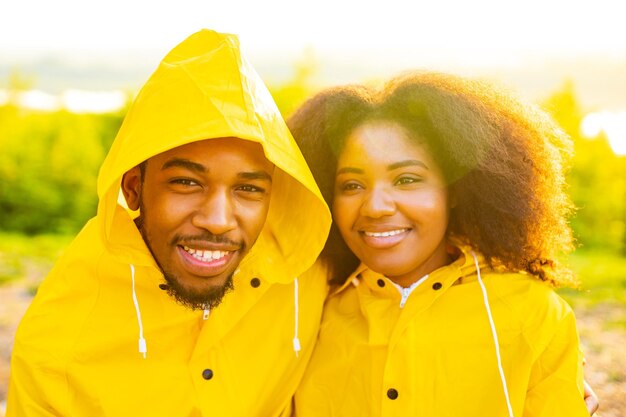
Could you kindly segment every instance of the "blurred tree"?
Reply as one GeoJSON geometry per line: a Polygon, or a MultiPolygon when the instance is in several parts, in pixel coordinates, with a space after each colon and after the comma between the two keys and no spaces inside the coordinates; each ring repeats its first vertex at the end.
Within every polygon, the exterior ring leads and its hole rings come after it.
{"type": "Polygon", "coordinates": [[[282,114],[286,119],[302,102],[313,94],[317,87],[315,81],[318,71],[318,62],[312,49],[306,49],[301,57],[294,65],[294,71],[292,79],[282,85],[274,86],[269,86],[270,91],[275,100],[278,107],[282,114]]]}
{"type": "Polygon", "coordinates": [[[17,106],[18,102],[18,93],[25,91],[32,89],[35,84],[35,77],[26,75],[21,72],[18,68],[12,68],[9,73],[8,78],[7,85],[8,99],[7,101],[9,105],[17,106]]]}
{"type": "MultiPolygon", "coordinates": [[[[127,108],[113,114],[77,114],[61,111],[47,113],[21,109],[11,102],[0,108],[0,226],[0,230],[16,231],[31,234],[46,232],[74,233],[95,213],[97,204],[95,189],[99,167],[120,126],[127,108]]],[[[569,175],[570,193],[578,210],[571,222],[576,236],[582,247],[626,252],[626,157],[618,157],[612,151],[604,134],[592,139],[582,138],[579,129],[584,113],[576,97],[574,83],[567,81],[541,104],[573,139],[575,147],[572,168],[569,175]]],[[[315,83],[318,65],[312,51],[307,51],[295,65],[292,79],[282,85],[269,87],[285,118],[319,87],[315,83]]],[[[31,81],[15,72],[9,80],[14,92],[28,87],[31,81]]]]}
{"type": "Polygon", "coordinates": [[[32,234],[45,232],[74,233],[95,213],[97,202],[95,190],[98,170],[110,143],[122,120],[122,114],[110,115],[73,114],[65,111],[47,113],[21,109],[16,112],[14,106],[5,106],[0,108],[0,206],[0,230],[14,231],[32,234]]]}
{"type": "Polygon", "coordinates": [[[585,115],[577,99],[573,82],[567,80],[561,88],[544,101],[543,106],[573,139],[575,152],[569,177],[570,195],[578,210],[571,222],[579,244],[583,247],[622,252],[626,252],[626,181],[624,177],[626,170],[626,158],[617,156],[612,150],[606,137],[603,133],[592,139],[583,137],[580,132],[580,125],[585,115]]]}

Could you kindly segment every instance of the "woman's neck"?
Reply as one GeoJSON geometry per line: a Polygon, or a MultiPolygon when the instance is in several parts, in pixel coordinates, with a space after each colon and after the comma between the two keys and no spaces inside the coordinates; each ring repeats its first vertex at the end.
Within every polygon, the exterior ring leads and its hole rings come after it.
{"type": "Polygon", "coordinates": [[[456,258],[450,250],[449,251],[448,243],[444,240],[428,258],[423,263],[413,270],[406,274],[395,276],[386,276],[391,280],[402,287],[407,288],[424,276],[431,273],[436,270],[452,263],[456,258]]]}

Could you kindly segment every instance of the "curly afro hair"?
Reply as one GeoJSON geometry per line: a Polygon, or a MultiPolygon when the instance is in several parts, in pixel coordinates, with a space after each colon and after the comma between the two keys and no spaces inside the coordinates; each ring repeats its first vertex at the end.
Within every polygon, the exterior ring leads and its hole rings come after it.
{"type": "MultiPolygon", "coordinates": [[[[568,219],[573,207],[565,191],[565,173],[572,149],[572,142],[545,113],[487,82],[432,72],[410,72],[393,79],[379,89],[356,85],[328,88],[308,100],[286,121],[309,165],[327,203],[332,206],[337,158],[347,137],[355,128],[368,121],[379,120],[394,122],[406,129],[410,137],[426,147],[443,171],[456,204],[451,212],[447,233],[479,250],[492,265],[498,265],[512,271],[525,271],[556,286],[576,284],[572,272],[557,262],[557,258],[573,249],[573,239],[568,219]]],[[[332,271],[332,283],[341,284],[359,263],[344,243],[337,229],[333,227],[321,256],[332,271]]]]}

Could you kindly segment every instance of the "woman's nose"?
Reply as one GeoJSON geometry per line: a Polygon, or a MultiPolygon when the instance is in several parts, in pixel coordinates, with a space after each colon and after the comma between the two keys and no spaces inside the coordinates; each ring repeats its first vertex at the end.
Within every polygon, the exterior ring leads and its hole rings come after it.
{"type": "Polygon", "coordinates": [[[377,218],[392,215],[395,213],[396,207],[395,202],[387,190],[382,187],[372,187],[366,195],[360,210],[362,216],[377,218]]]}

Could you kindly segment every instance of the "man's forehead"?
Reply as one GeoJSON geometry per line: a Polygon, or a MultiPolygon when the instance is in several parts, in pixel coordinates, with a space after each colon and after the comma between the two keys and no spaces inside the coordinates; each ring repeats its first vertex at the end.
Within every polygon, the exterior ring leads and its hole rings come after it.
{"type": "Polygon", "coordinates": [[[146,160],[159,169],[165,169],[173,167],[189,168],[195,171],[205,171],[217,162],[223,162],[234,161],[254,166],[272,173],[274,165],[265,155],[262,144],[254,141],[232,137],[223,137],[211,139],[205,139],[184,144],[162,152],[146,160]]]}

